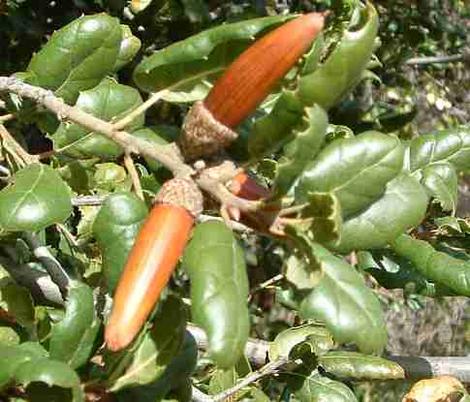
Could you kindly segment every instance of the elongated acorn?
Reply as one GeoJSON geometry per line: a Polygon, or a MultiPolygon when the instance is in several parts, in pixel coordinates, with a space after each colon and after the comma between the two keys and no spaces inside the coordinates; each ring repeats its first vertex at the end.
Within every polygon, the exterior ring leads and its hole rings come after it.
{"type": "Polygon", "coordinates": [[[271,192],[266,188],[259,184],[252,178],[244,172],[239,172],[231,181],[229,187],[230,191],[235,195],[242,198],[249,200],[259,200],[264,198],[268,198],[271,196],[271,192]]]}
{"type": "Polygon", "coordinates": [[[251,114],[306,51],[323,27],[324,21],[324,15],[319,13],[310,13],[292,20],[269,33],[257,41],[238,57],[218,80],[204,101],[195,103],[186,117],[180,142],[180,146],[186,159],[192,160],[202,156],[208,156],[217,152],[226,147],[237,138],[237,134],[233,129],[242,121],[251,114]]]}
{"type": "Polygon", "coordinates": [[[142,327],[155,306],[163,289],[167,284],[184,250],[197,216],[201,213],[203,201],[201,193],[193,181],[185,179],[176,178],[164,183],[157,196],[156,201],[141,229],[130,252],[114,296],[112,311],[105,329],[105,339],[108,349],[115,351],[121,350],[130,344],[142,327]]]}

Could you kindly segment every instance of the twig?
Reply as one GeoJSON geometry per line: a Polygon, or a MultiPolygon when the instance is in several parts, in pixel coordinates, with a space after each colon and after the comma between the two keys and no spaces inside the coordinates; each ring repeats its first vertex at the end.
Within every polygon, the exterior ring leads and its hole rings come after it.
{"type": "Polygon", "coordinates": [[[60,224],[56,224],[56,227],[72,245],[73,247],[77,248],[80,246],[76,238],[65,226],[65,225],[58,223],[60,224]]]}
{"type": "Polygon", "coordinates": [[[24,163],[28,164],[37,163],[39,159],[33,155],[31,155],[23,149],[23,148],[2,124],[0,124],[0,138],[2,138],[4,142],[10,145],[15,154],[19,156],[24,163]]]}
{"type": "Polygon", "coordinates": [[[131,155],[127,153],[124,156],[124,164],[131,178],[134,190],[136,194],[140,199],[144,200],[144,196],[138,172],[136,168],[133,160],[131,155]]]}
{"type": "MultiPolygon", "coordinates": [[[[44,106],[54,113],[61,119],[67,119],[91,131],[99,133],[111,139],[121,146],[126,154],[135,153],[156,160],[171,171],[176,176],[192,176],[196,173],[193,168],[184,163],[181,153],[175,144],[162,145],[152,144],[142,139],[135,137],[124,131],[116,131],[114,124],[102,120],[77,108],[65,104],[62,99],[58,98],[50,91],[24,83],[15,77],[0,77],[0,91],[8,91],[32,100],[44,106]]],[[[225,183],[236,174],[236,169],[227,170],[231,175],[225,174],[223,168],[220,175],[206,174],[204,170],[199,176],[194,179],[201,189],[209,193],[223,205],[233,206],[245,212],[258,210],[262,206],[262,202],[250,201],[235,196],[225,187],[225,183]]],[[[225,167],[223,162],[220,166],[225,167]]]]}
{"type": "MultiPolygon", "coordinates": [[[[384,357],[394,361],[404,368],[406,374],[406,378],[411,378],[415,379],[435,377],[445,375],[450,375],[455,377],[464,382],[470,382],[470,357],[438,357],[416,356],[400,356],[393,355],[384,357]]],[[[266,363],[270,343],[264,340],[249,338],[245,348],[245,354],[250,361],[256,366],[261,366],[266,363]]],[[[199,349],[207,350],[207,338],[203,330],[192,324],[188,324],[187,329],[195,339],[199,349]]]]}
{"type": "Polygon", "coordinates": [[[193,386],[192,387],[192,395],[191,400],[194,402],[213,402],[213,398],[199,390],[197,387],[193,386]]]}
{"type": "Polygon", "coordinates": [[[4,124],[3,123],[13,119],[15,117],[14,114],[8,114],[0,116],[0,124],[4,124]]]}
{"type": "Polygon", "coordinates": [[[51,278],[47,273],[35,269],[27,264],[23,265],[19,265],[8,259],[0,257],[0,263],[8,272],[15,281],[20,285],[29,289],[35,300],[41,303],[50,304],[55,306],[64,304],[64,300],[60,290],[56,283],[51,278]]]}
{"type": "Polygon", "coordinates": [[[232,387],[212,397],[213,402],[222,402],[234,395],[245,387],[259,380],[263,377],[269,375],[275,374],[278,370],[288,362],[287,358],[280,358],[268,363],[258,370],[253,372],[246,376],[239,382],[232,387]]]}
{"type": "Polygon", "coordinates": [[[97,195],[92,195],[88,196],[77,196],[72,198],[72,205],[75,206],[97,206],[102,205],[106,198],[105,196],[97,195]]]}
{"type": "Polygon", "coordinates": [[[253,293],[267,288],[280,281],[284,279],[284,274],[278,274],[273,277],[258,285],[257,287],[253,288],[251,292],[253,293]]]}
{"type": "Polygon", "coordinates": [[[388,356],[387,358],[399,364],[405,371],[406,377],[415,379],[435,377],[437,376],[446,375],[454,376],[464,383],[470,383],[470,357],[453,357],[403,356],[388,356]]]}
{"type": "Polygon", "coordinates": [[[10,170],[6,167],[2,165],[0,165],[0,172],[2,175],[7,177],[8,179],[11,175],[11,174],[10,170]]]}
{"type": "Polygon", "coordinates": [[[58,260],[51,254],[49,250],[46,246],[42,246],[34,233],[29,232],[25,232],[23,236],[26,242],[36,258],[41,262],[51,277],[54,282],[58,285],[61,291],[62,295],[65,295],[70,284],[70,279],[67,273],[63,268],[58,260]]]}
{"type": "MultiPolygon", "coordinates": [[[[232,230],[236,232],[245,233],[253,233],[254,231],[253,229],[239,222],[233,220],[229,220],[229,225],[232,230]]],[[[213,220],[224,221],[224,219],[217,216],[214,216],[202,214],[198,217],[198,222],[205,222],[211,220],[213,220]]]]}
{"type": "Polygon", "coordinates": [[[163,90],[158,92],[154,93],[143,103],[138,107],[131,112],[126,116],[120,120],[113,124],[115,131],[121,130],[130,124],[132,121],[151,107],[161,99],[167,91],[163,90]]]}
{"type": "Polygon", "coordinates": [[[58,98],[50,91],[24,83],[14,77],[0,77],[0,91],[7,91],[15,93],[22,97],[28,98],[44,106],[53,112],[61,119],[65,118],[84,127],[89,130],[97,132],[104,135],[117,143],[128,153],[136,153],[153,159],[158,161],[172,171],[174,175],[188,176],[192,174],[193,170],[183,162],[177,148],[171,145],[160,145],[152,144],[142,139],[134,137],[123,131],[115,131],[113,124],[102,120],[75,107],[70,106],[64,103],[62,99],[58,98]]]}
{"type": "Polygon", "coordinates": [[[464,58],[463,55],[458,54],[456,55],[447,55],[437,56],[423,57],[419,57],[408,59],[405,63],[405,64],[410,65],[421,65],[430,64],[447,63],[452,62],[463,61],[464,58]]]}
{"type": "Polygon", "coordinates": [[[39,160],[48,159],[56,154],[56,151],[54,150],[48,150],[50,151],[45,151],[38,154],[33,155],[36,156],[39,160]]]}

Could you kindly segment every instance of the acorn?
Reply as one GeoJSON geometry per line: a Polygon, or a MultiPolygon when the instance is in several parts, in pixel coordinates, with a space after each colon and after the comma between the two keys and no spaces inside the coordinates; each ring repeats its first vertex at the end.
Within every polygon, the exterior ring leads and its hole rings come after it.
{"type": "Polygon", "coordinates": [[[257,41],[240,55],[217,81],[204,101],[196,102],[186,116],[183,126],[183,131],[180,141],[180,147],[186,159],[191,160],[217,153],[232,143],[239,136],[234,130],[243,120],[256,110],[259,105],[308,49],[324,25],[324,14],[318,13],[310,13],[298,17],[272,31],[257,41]]]}
{"type": "Polygon", "coordinates": [[[203,197],[195,183],[189,179],[175,178],[163,184],[156,198],[155,203],[139,232],[129,255],[114,295],[111,314],[105,329],[105,340],[108,350],[119,351],[129,345],[141,329],[156,305],[162,291],[167,284],[184,250],[197,217],[202,212],[203,202],[203,197]]]}

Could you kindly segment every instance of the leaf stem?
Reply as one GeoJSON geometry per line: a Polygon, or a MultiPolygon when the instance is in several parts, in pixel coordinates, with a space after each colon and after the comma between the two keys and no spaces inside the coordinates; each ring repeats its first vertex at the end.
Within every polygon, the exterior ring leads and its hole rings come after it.
{"type": "Polygon", "coordinates": [[[404,64],[411,65],[421,65],[432,64],[445,63],[463,61],[464,59],[464,55],[460,54],[454,55],[444,55],[440,56],[420,57],[412,58],[407,60],[404,64]]]}
{"type": "Polygon", "coordinates": [[[49,274],[51,278],[57,285],[60,289],[63,296],[65,297],[71,280],[67,273],[61,265],[59,261],[53,256],[47,247],[40,244],[39,240],[35,234],[31,232],[24,232],[23,237],[36,258],[41,262],[49,274]]]}
{"type": "Polygon", "coordinates": [[[137,196],[142,200],[144,200],[144,196],[140,180],[139,175],[134,163],[132,156],[128,153],[127,152],[124,156],[124,164],[131,178],[134,190],[137,196]]]}
{"type": "MultiPolygon", "coordinates": [[[[263,202],[245,200],[232,194],[225,185],[228,180],[235,176],[237,169],[228,161],[223,161],[218,165],[219,169],[208,168],[200,172],[196,172],[194,168],[185,163],[177,145],[173,143],[165,145],[157,145],[133,136],[126,132],[117,130],[112,123],[102,120],[76,107],[68,105],[61,99],[56,97],[53,92],[48,90],[25,83],[15,77],[0,77],[0,91],[7,91],[32,100],[53,112],[61,119],[67,119],[91,131],[97,132],[109,138],[121,146],[126,154],[135,153],[157,161],[171,171],[175,177],[192,177],[199,187],[211,195],[223,205],[233,206],[244,212],[255,211],[263,207],[263,202]]],[[[27,154],[31,158],[37,161],[34,156],[27,154]]],[[[153,99],[157,98],[156,93],[153,99]]]]}
{"type": "Polygon", "coordinates": [[[127,126],[136,118],[147,110],[160,100],[167,92],[166,89],[158,92],[151,94],[148,99],[122,119],[113,124],[114,130],[118,131],[123,129],[127,126]]]}
{"type": "Polygon", "coordinates": [[[9,132],[4,125],[0,123],[0,138],[2,138],[4,142],[11,146],[13,152],[22,160],[24,164],[32,164],[38,162],[38,158],[26,152],[23,148],[9,132]]]}
{"type": "Polygon", "coordinates": [[[4,124],[3,123],[8,121],[14,119],[14,114],[8,114],[0,116],[0,124],[4,124]]]}

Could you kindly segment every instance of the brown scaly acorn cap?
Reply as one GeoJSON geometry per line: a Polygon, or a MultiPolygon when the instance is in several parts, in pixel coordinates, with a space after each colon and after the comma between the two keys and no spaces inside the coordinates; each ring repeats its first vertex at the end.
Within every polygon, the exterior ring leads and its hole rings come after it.
{"type": "Polygon", "coordinates": [[[193,160],[205,155],[211,155],[220,151],[232,143],[238,137],[237,133],[215,119],[212,114],[205,106],[203,102],[199,101],[192,106],[185,119],[183,126],[183,132],[179,144],[182,152],[187,160],[193,160]]]}
{"type": "Polygon", "coordinates": [[[226,147],[237,138],[237,134],[232,130],[246,118],[255,111],[258,106],[267,96],[307,50],[323,27],[324,21],[324,14],[318,13],[310,13],[298,17],[282,25],[264,36],[243,52],[227,69],[217,81],[203,102],[197,102],[189,112],[184,123],[180,143],[182,151],[186,159],[190,160],[211,155],[226,147]]]}
{"type": "Polygon", "coordinates": [[[193,180],[184,178],[174,178],[164,183],[157,195],[154,202],[157,204],[166,204],[179,206],[185,209],[196,219],[203,211],[203,197],[201,192],[196,184],[193,180]]]}

